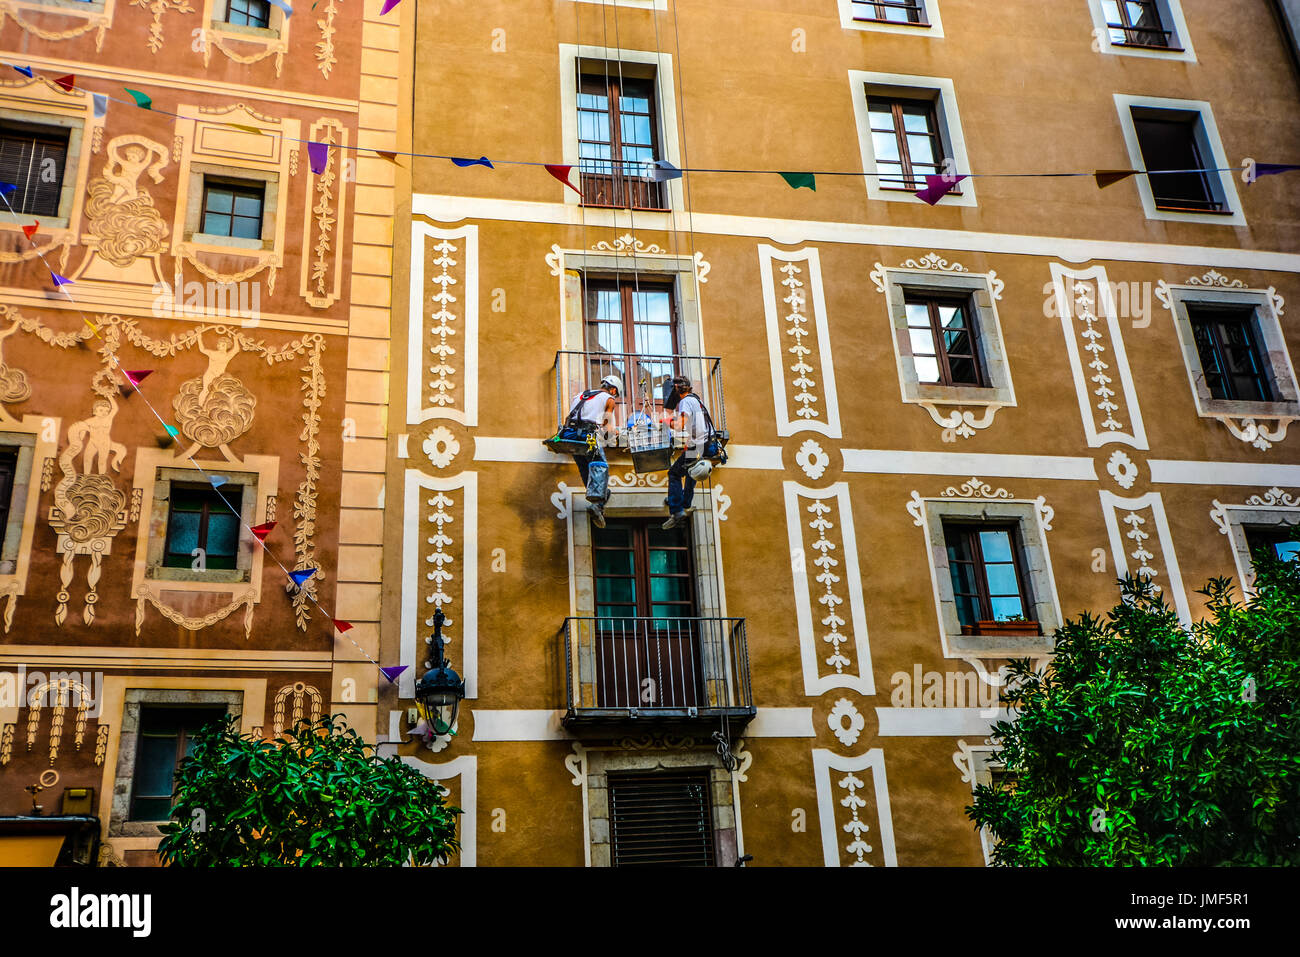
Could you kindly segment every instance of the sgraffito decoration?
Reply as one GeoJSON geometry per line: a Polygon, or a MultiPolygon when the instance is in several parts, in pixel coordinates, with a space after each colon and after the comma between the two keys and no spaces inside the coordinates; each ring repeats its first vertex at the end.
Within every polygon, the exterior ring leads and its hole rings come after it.
{"type": "Polygon", "coordinates": [[[97,52],[101,51],[106,30],[112,19],[115,0],[104,0],[102,7],[92,7],[88,4],[79,4],[62,7],[43,5],[39,11],[41,15],[65,16],[83,21],[79,25],[60,30],[46,29],[28,20],[27,16],[35,11],[32,4],[17,3],[12,0],[0,0],[0,30],[4,25],[6,18],[12,19],[17,26],[25,32],[46,41],[54,42],[75,38],[96,30],[95,47],[97,52]],[[88,8],[75,10],[74,6],[88,8]]]}
{"type": "Polygon", "coordinates": [[[238,379],[226,371],[240,350],[235,336],[222,336],[212,348],[206,348],[202,333],[198,333],[196,347],[208,360],[208,366],[202,377],[184,381],[172,404],[182,433],[203,448],[218,448],[229,458],[233,458],[228,445],[249,430],[253,422],[256,399],[238,379]]]}
{"type": "Polygon", "coordinates": [[[469,427],[477,425],[478,401],[478,258],[477,227],[472,225],[446,231],[416,220],[412,225],[411,317],[409,338],[407,424],[415,425],[434,419],[447,419],[469,427]]]}
{"type": "MultiPolygon", "coordinates": [[[[345,210],[347,191],[340,187],[340,164],[348,154],[345,149],[327,149],[324,169],[321,173],[310,176],[306,183],[306,206],[302,248],[300,293],[311,307],[321,309],[330,307],[340,298],[343,245],[341,233],[345,210]]],[[[348,142],[348,130],[336,119],[322,119],[311,126],[310,139],[315,142],[346,147],[348,142]]]]}
{"type": "Polygon", "coordinates": [[[158,211],[148,190],[139,184],[140,177],[145,174],[157,185],[163,181],[162,170],[170,164],[166,146],[140,135],[124,135],[112,138],[107,145],[108,157],[98,178],[90,182],[86,207],[88,241],[98,256],[115,267],[128,268],[138,257],[162,254],[169,228],[158,211]]]}
{"type": "Polygon", "coordinates": [[[322,697],[321,692],[315,687],[300,681],[280,688],[274,699],[273,726],[273,736],[278,736],[287,728],[295,728],[304,721],[314,724],[321,715],[322,697]],[[291,704],[292,709],[289,713],[289,720],[286,725],[286,711],[291,704]]]}
{"type": "Polygon", "coordinates": [[[1184,625],[1191,625],[1190,612],[1161,495],[1156,491],[1137,497],[1121,497],[1103,489],[1099,493],[1110,541],[1116,577],[1132,576],[1149,579],[1156,590],[1170,600],[1184,625]]]}
{"type": "Polygon", "coordinates": [[[164,14],[170,10],[186,14],[194,12],[194,8],[190,6],[187,0],[131,0],[131,5],[145,8],[149,10],[152,16],[147,43],[150,52],[156,55],[164,43],[163,18],[164,14]]]}
{"type": "Polygon", "coordinates": [[[828,750],[815,749],[812,755],[825,866],[898,866],[883,751],[877,747],[858,757],[845,757],[828,750]]]}

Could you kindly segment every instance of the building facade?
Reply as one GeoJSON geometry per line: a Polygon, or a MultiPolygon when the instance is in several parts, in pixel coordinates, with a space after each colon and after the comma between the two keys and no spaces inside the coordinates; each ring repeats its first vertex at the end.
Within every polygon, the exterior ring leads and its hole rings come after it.
{"type": "MultiPolygon", "coordinates": [[[[368,738],[376,727],[380,568],[388,326],[394,166],[373,151],[395,148],[397,26],[380,20],[378,2],[353,6],[325,0],[308,13],[258,0],[213,0],[201,4],[4,0],[0,5],[0,180],[10,184],[0,218],[0,336],[3,342],[0,444],[3,626],[0,659],[0,845],[9,860],[52,861],[79,818],[97,819],[103,863],[155,864],[159,821],[168,817],[171,773],[194,729],[222,712],[236,715],[242,730],[270,734],[300,719],[341,711],[368,738]],[[298,588],[289,574],[317,570],[298,588]],[[347,619],[353,630],[340,634],[330,619],[347,619]]],[[[92,840],[64,850],[65,857],[95,857],[92,840]]]]}
{"type": "Polygon", "coordinates": [[[393,330],[382,648],[410,669],[381,699],[380,732],[463,807],[461,865],[599,865],[670,861],[724,865],[984,865],[988,846],[963,813],[976,783],[992,779],[989,736],[1001,666],[1013,656],[1045,661],[1062,620],[1116,603],[1121,575],[1149,575],[1184,621],[1201,615],[1200,585],[1217,574],[1249,587],[1249,547],[1294,548],[1278,524],[1300,517],[1294,330],[1286,318],[1297,287],[1298,204],[1285,177],[1255,174],[1300,155],[1298,90],[1280,4],[1176,0],[998,4],[961,0],[698,3],[681,0],[563,0],[525,5],[490,2],[402,5],[402,128],[411,127],[410,217],[398,224],[393,330]],[[612,371],[623,379],[614,425],[660,417],[663,380],[685,374],[730,437],[729,461],[701,486],[687,524],[664,531],[665,473],[638,472],[624,431],[607,450],[613,484],[604,529],[594,525],[574,463],[542,447],[576,396],[612,371]],[[448,656],[468,681],[455,736],[416,734],[412,701],[437,607],[445,611],[448,656]],[[914,195],[933,175],[973,173],[932,207],[914,195]],[[1100,190],[1094,170],[1120,171],[1100,190]]]}

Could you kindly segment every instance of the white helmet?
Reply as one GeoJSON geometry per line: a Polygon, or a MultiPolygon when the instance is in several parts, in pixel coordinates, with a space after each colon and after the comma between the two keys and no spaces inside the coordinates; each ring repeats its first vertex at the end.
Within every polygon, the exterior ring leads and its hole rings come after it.
{"type": "Polygon", "coordinates": [[[688,469],[690,477],[698,481],[709,477],[713,469],[712,461],[706,459],[702,459],[688,469]]]}
{"type": "Polygon", "coordinates": [[[615,375],[608,375],[601,380],[601,387],[611,386],[621,395],[623,391],[623,384],[621,379],[615,375]]]}

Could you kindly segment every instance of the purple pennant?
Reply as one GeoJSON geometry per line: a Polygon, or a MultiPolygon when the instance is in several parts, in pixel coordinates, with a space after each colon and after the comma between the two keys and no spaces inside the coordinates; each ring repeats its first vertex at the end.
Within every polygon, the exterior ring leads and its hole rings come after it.
{"type": "Polygon", "coordinates": [[[56,289],[65,285],[72,284],[72,280],[66,278],[56,273],[51,272],[50,274],[56,289]]]}
{"type": "Polygon", "coordinates": [[[401,665],[403,666],[388,666],[379,668],[381,672],[390,682],[395,683],[397,679],[409,666],[401,665]]]}
{"type": "Polygon", "coordinates": [[[917,196],[929,205],[934,206],[960,184],[966,177],[965,175],[951,176],[936,174],[929,174],[924,177],[928,186],[916,192],[917,196]]]}
{"type": "Polygon", "coordinates": [[[1255,174],[1256,178],[1269,175],[1276,175],[1291,171],[1300,170],[1300,165],[1288,164],[1271,164],[1259,163],[1255,165],[1255,174]]]}
{"type": "Polygon", "coordinates": [[[451,160],[457,167],[464,168],[477,165],[486,167],[490,169],[495,169],[492,163],[487,157],[483,156],[478,159],[462,158],[452,157],[451,160]]]}
{"type": "Polygon", "coordinates": [[[320,176],[325,170],[328,158],[328,144],[313,142],[308,142],[307,149],[310,168],[313,173],[320,176]]]}
{"type": "Polygon", "coordinates": [[[386,14],[400,3],[400,0],[385,0],[384,4],[380,12],[381,16],[386,14]]]}
{"type": "Polygon", "coordinates": [[[289,576],[297,587],[301,589],[305,582],[313,576],[316,572],[316,568],[308,568],[289,572],[289,576]]]}

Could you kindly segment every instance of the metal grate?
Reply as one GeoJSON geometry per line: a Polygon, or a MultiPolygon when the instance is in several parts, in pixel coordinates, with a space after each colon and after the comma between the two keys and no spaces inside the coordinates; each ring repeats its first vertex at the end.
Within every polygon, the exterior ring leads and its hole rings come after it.
{"type": "Polygon", "coordinates": [[[608,779],[613,865],[618,867],[641,866],[713,866],[715,861],[708,771],[652,773],[610,773],[608,779]]]}

